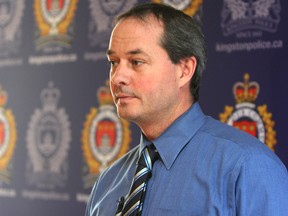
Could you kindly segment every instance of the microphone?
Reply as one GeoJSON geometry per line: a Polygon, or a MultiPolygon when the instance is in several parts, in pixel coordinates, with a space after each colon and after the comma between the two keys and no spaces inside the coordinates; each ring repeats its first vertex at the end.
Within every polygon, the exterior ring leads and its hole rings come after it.
{"type": "Polygon", "coordinates": [[[118,202],[117,207],[116,215],[122,212],[124,206],[125,200],[125,199],[122,195],[117,202],[118,202]]]}

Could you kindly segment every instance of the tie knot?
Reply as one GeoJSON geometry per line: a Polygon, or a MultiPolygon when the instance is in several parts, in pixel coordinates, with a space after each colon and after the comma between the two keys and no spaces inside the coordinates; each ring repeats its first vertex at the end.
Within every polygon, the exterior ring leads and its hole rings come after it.
{"type": "Polygon", "coordinates": [[[137,164],[140,165],[145,166],[151,170],[152,170],[152,167],[155,161],[159,159],[159,154],[154,145],[152,144],[144,148],[144,150],[142,152],[137,164]]]}

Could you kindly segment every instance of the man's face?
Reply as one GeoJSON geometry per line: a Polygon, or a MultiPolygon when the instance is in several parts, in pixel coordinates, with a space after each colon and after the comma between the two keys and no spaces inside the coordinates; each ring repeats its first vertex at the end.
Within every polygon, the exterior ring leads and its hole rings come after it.
{"type": "Polygon", "coordinates": [[[114,101],[117,107],[118,115],[123,118],[135,122],[141,126],[148,124],[158,123],[174,114],[179,98],[179,90],[178,79],[180,66],[172,63],[166,51],[160,46],[160,42],[163,32],[163,27],[161,23],[152,17],[145,23],[132,18],[129,18],[122,21],[114,28],[110,40],[109,48],[107,52],[107,57],[111,64],[110,75],[110,86],[114,101]]]}

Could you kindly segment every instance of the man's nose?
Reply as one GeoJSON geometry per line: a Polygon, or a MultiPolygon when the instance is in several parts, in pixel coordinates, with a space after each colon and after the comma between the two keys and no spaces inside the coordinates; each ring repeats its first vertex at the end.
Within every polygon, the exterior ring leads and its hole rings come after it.
{"type": "Polygon", "coordinates": [[[110,78],[111,82],[116,85],[119,86],[124,85],[128,85],[129,83],[129,70],[124,64],[120,64],[120,62],[115,69],[113,70],[115,71],[111,71],[110,78]]]}

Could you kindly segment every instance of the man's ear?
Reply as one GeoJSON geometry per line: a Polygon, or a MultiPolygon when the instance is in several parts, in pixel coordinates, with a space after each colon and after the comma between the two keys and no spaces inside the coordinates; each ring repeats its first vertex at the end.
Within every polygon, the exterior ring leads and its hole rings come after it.
{"type": "Polygon", "coordinates": [[[181,68],[180,76],[179,77],[180,85],[183,86],[188,83],[189,83],[193,76],[195,72],[197,64],[197,61],[195,57],[193,56],[185,58],[179,61],[181,62],[179,63],[181,68]]]}

